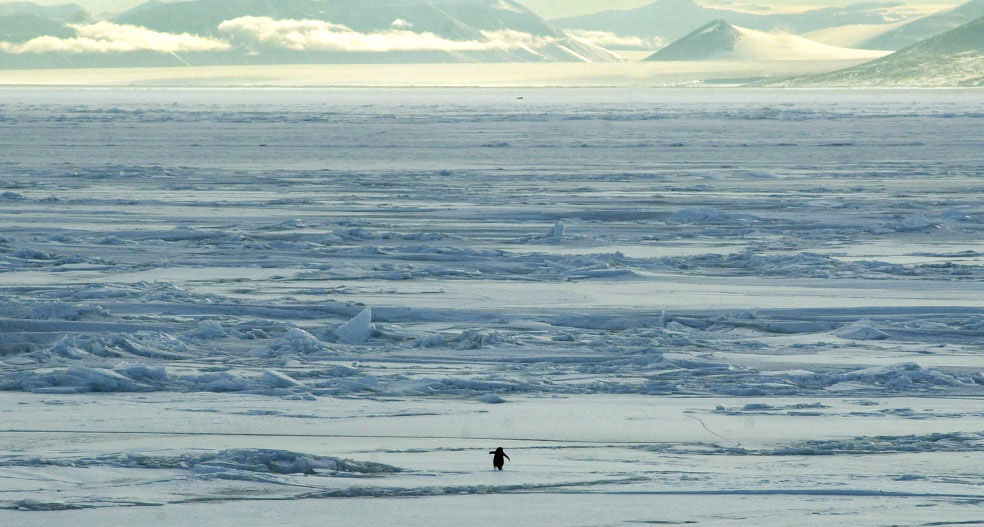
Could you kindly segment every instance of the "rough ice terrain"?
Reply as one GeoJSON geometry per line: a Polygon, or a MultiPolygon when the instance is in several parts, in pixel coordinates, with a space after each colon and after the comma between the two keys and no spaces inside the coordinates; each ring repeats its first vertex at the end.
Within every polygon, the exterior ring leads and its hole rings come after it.
{"type": "Polygon", "coordinates": [[[0,124],[0,525],[500,525],[508,517],[534,525],[961,525],[984,519],[984,409],[984,185],[984,102],[979,91],[707,91],[590,89],[372,90],[24,89],[2,89],[0,124]],[[503,472],[492,471],[489,451],[501,445],[512,459],[503,472]]]}

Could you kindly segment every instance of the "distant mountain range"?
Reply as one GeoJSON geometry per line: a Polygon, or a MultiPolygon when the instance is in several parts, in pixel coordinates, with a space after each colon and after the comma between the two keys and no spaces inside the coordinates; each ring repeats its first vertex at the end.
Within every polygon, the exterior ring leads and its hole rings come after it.
{"type": "Polygon", "coordinates": [[[675,40],[698,28],[719,19],[741,27],[760,30],[774,30],[779,29],[792,33],[799,33],[831,27],[855,24],[885,24],[902,20],[896,9],[903,4],[895,2],[869,2],[840,7],[832,7],[787,14],[757,14],[725,9],[703,7],[690,0],[658,0],[639,8],[607,11],[581,16],[557,19],[550,22],[564,29],[607,31],[615,34],[645,38],[657,37],[669,41],[675,40]]]}
{"type": "Polygon", "coordinates": [[[889,52],[843,48],[819,43],[793,34],[782,32],[768,32],[739,27],[722,20],[717,20],[706,25],[672,43],[645,59],[649,61],[755,60],[800,59],[870,59],[886,55],[889,52]]]}
{"type": "Polygon", "coordinates": [[[861,65],[825,74],[786,80],[777,84],[786,86],[984,86],[984,16],[957,28],[925,40],[887,56],[861,65]]]}
{"type": "Polygon", "coordinates": [[[916,69],[939,73],[943,82],[973,83],[981,61],[975,59],[978,26],[968,22],[984,15],[984,0],[973,0],[959,7],[909,20],[897,2],[874,2],[780,14],[759,14],[699,6],[691,0],[659,0],[642,7],[546,21],[513,0],[189,0],[170,2],[151,0],[122,13],[97,21],[76,4],[41,6],[28,2],[0,2],[0,68],[122,67],[143,66],[370,63],[621,61],[610,49],[656,50],[665,42],[675,41],[647,58],[652,61],[689,60],[858,59],[881,56],[879,49],[903,50],[869,64],[829,75],[824,82],[848,82],[852,79],[888,79],[889,68],[898,67],[900,72],[890,83],[907,78],[929,79],[931,73],[916,75],[916,69]],[[851,49],[818,42],[798,34],[809,32],[850,43],[851,49]]]}
{"type": "Polygon", "coordinates": [[[82,7],[75,4],[63,4],[59,5],[43,6],[28,2],[6,2],[0,4],[0,17],[19,16],[27,15],[41,18],[59,20],[69,22],[81,22],[90,19],[89,14],[82,7]]]}
{"type": "Polygon", "coordinates": [[[60,38],[70,38],[75,36],[75,30],[59,20],[48,18],[44,18],[31,14],[14,14],[10,15],[0,15],[0,42],[21,43],[41,35],[48,35],[60,38]]]}

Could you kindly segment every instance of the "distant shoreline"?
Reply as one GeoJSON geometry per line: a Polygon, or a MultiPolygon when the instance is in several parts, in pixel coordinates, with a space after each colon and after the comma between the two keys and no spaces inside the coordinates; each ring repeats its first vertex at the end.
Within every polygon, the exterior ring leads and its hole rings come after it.
{"type": "Polygon", "coordinates": [[[865,60],[783,60],[738,62],[716,61],[688,62],[567,63],[501,63],[368,65],[226,66],[79,69],[0,70],[0,87],[39,87],[44,86],[238,88],[528,88],[701,87],[720,88],[742,84],[722,82],[732,80],[751,80],[823,73],[859,64],[865,60]]]}

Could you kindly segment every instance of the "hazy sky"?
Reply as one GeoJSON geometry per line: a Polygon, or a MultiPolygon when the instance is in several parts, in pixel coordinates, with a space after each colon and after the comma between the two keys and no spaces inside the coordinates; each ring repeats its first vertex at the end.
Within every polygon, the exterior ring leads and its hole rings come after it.
{"type": "MultiPolygon", "coordinates": [[[[553,18],[594,12],[603,10],[634,7],[647,4],[654,0],[516,0],[546,18],[553,18]]],[[[863,0],[696,0],[699,4],[716,6],[733,4],[737,5],[750,4],[787,8],[794,6],[822,6],[845,5],[862,2],[863,0]]],[[[144,2],[146,0],[32,0],[36,3],[49,5],[74,2],[97,14],[108,12],[120,11],[144,2]]],[[[962,0],[900,0],[904,3],[922,5],[952,5],[962,3],[962,0]]],[[[1,3],[17,0],[0,0],[1,3]]]]}

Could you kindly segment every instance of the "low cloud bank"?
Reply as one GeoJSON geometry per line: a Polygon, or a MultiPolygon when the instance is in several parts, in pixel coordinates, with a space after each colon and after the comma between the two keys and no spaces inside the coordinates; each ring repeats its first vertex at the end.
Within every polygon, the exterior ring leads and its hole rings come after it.
{"type": "Polygon", "coordinates": [[[663,39],[656,37],[648,39],[634,36],[625,36],[605,31],[583,30],[567,30],[566,33],[570,36],[587,42],[594,45],[607,48],[623,48],[658,49],[665,46],[666,42],[663,39]]]}
{"type": "Polygon", "coordinates": [[[154,31],[140,26],[117,24],[103,21],[92,24],[80,24],[70,25],[76,32],[76,37],[62,38],[51,36],[40,36],[22,43],[0,42],[0,51],[15,54],[33,53],[37,54],[54,52],[75,54],[144,51],[153,51],[165,53],[196,51],[221,51],[231,48],[230,43],[217,39],[186,34],[177,34],[154,31]]]}
{"type": "Polygon", "coordinates": [[[540,37],[512,30],[482,31],[483,40],[450,40],[430,32],[417,32],[401,29],[410,23],[401,20],[391,29],[366,33],[356,31],[346,26],[319,20],[275,19],[268,17],[247,16],[224,21],[217,29],[230,35],[238,41],[259,45],[301,51],[338,51],[361,52],[416,51],[443,51],[454,52],[521,49],[533,49],[555,43],[556,39],[552,37],[540,37]]]}
{"type": "MultiPolygon", "coordinates": [[[[466,40],[451,40],[431,32],[415,32],[410,22],[398,18],[388,29],[364,33],[340,24],[310,19],[275,19],[268,17],[245,16],[224,21],[216,28],[228,38],[205,37],[186,33],[178,34],[155,31],[144,27],[104,22],[70,25],[76,32],[76,37],[64,38],[47,35],[34,38],[22,43],[0,42],[0,52],[16,54],[69,53],[73,54],[148,51],[167,53],[198,51],[223,51],[232,48],[234,44],[299,51],[384,52],[401,51],[430,51],[463,52],[524,49],[530,51],[557,43],[561,39],[511,30],[480,31],[481,38],[466,40]]],[[[643,39],[621,37],[600,32],[580,32],[592,34],[573,37],[595,45],[601,40],[642,46],[643,39]]]]}

